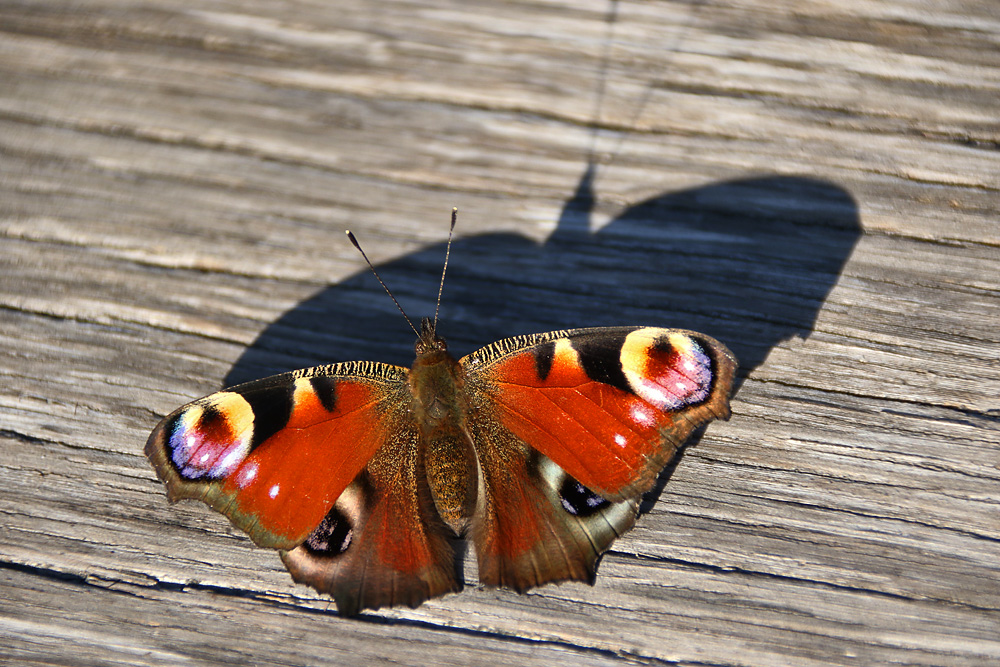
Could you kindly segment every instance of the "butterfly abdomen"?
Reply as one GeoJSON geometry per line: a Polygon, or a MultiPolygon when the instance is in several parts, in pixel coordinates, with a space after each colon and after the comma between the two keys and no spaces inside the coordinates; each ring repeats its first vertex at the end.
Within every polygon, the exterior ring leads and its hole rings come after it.
{"type": "Polygon", "coordinates": [[[477,485],[475,454],[467,437],[461,432],[440,432],[432,439],[423,443],[424,469],[433,500],[438,513],[448,526],[458,535],[464,533],[475,506],[477,485]]]}

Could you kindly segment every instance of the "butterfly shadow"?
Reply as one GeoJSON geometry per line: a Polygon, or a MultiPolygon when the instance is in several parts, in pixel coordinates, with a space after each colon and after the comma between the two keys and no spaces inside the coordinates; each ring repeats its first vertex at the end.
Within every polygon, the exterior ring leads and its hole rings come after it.
{"type": "MultiPolygon", "coordinates": [[[[591,231],[594,168],[585,171],[574,194],[565,204],[555,232],[541,245],[518,234],[502,233],[461,237],[453,243],[438,329],[457,358],[503,337],[558,329],[616,325],[646,325],[690,329],[709,334],[726,344],[739,359],[742,377],[762,363],[772,348],[790,337],[806,337],[860,235],[857,204],[845,190],[829,182],[803,177],[765,176],[728,181],[661,195],[632,206],[598,231],[591,231]]],[[[327,288],[299,304],[267,328],[242,355],[225,379],[226,386],[297,368],[350,360],[382,361],[408,367],[413,361],[414,335],[367,269],[327,288]]],[[[443,244],[438,244],[376,267],[410,316],[432,315],[444,252],[443,244]]],[[[654,505],[680,459],[678,455],[643,501],[642,512],[654,505]]],[[[442,236],[448,210],[442,205],[442,236]]],[[[700,432],[687,445],[696,444],[700,432]]]]}
{"type": "MultiPolygon", "coordinates": [[[[633,206],[598,231],[590,231],[593,170],[587,169],[573,197],[565,204],[556,230],[542,245],[515,233],[487,234],[457,238],[452,247],[438,330],[458,357],[501,338],[556,329],[619,325],[648,325],[690,329],[711,335],[726,344],[739,357],[742,376],[761,364],[773,347],[788,338],[808,336],[819,311],[861,233],[855,201],[844,189],[825,181],[799,177],[771,176],[730,181],[657,196],[633,206]]],[[[415,336],[371,274],[366,269],[306,299],[266,328],[238,359],[223,382],[227,386],[294,369],[349,360],[380,361],[410,367],[415,336]]],[[[376,267],[412,318],[433,314],[444,251],[443,242],[376,267]]],[[[442,237],[446,229],[447,207],[442,207],[442,237]]]]}

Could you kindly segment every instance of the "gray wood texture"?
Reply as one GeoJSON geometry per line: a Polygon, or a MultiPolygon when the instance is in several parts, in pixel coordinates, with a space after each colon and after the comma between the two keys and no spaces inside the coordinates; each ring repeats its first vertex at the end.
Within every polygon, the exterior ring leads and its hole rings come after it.
{"type": "Polygon", "coordinates": [[[1000,17],[995,0],[775,2],[413,1],[59,2],[0,2],[0,664],[92,665],[240,664],[983,665],[1000,663],[1000,17]],[[141,451],[148,433],[166,412],[225,384],[316,363],[362,358],[409,364],[413,337],[342,234],[352,228],[412,316],[431,313],[450,207],[461,210],[440,329],[460,355],[506,335],[581,326],[644,324],[698,329],[729,343],[743,364],[731,422],[713,424],[662,479],[637,526],[605,556],[595,585],[550,585],[523,595],[479,588],[470,569],[466,591],[422,605],[341,619],[330,600],[292,583],[275,553],[255,548],[222,517],[195,502],[170,505],[141,451]]]}

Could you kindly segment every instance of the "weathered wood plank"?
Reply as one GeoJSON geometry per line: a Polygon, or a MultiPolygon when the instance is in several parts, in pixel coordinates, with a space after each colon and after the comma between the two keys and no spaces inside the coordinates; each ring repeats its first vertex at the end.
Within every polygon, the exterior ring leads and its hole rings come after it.
{"type": "Polygon", "coordinates": [[[917,2],[481,2],[218,2],[202,9],[169,0],[134,4],[91,0],[0,4],[0,644],[4,659],[23,664],[339,663],[458,664],[878,664],[977,665],[1000,661],[1000,133],[1000,24],[991,1],[917,2]],[[634,530],[604,558],[596,586],[548,586],[525,595],[477,589],[470,561],[468,591],[423,605],[340,620],[329,600],[293,584],[273,553],[254,548],[222,518],[195,504],[168,505],[141,451],[147,434],[163,413],[222,384],[316,363],[364,357],[408,365],[412,338],[341,232],[353,228],[405,306],[418,316],[432,309],[449,207],[462,209],[441,328],[459,355],[508,334],[625,322],[690,327],[715,335],[738,352],[744,373],[731,422],[713,425],[666,478],[634,530]]]}

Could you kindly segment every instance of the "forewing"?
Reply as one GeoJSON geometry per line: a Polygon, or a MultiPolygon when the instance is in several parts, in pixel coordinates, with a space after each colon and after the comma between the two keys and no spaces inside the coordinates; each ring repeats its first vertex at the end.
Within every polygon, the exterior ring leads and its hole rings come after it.
{"type": "Polygon", "coordinates": [[[514,338],[495,343],[463,359],[469,393],[476,401],[476,409],[487,413],[525,443],[548,458],[584,486],[610,501],[636,497],[650,488],[659,472],[696,428],[716,418],[727,419],[736,366],[735,357],[719,342],[703,334],[675,329],[618,327],[567,331],[514,338]]]}

